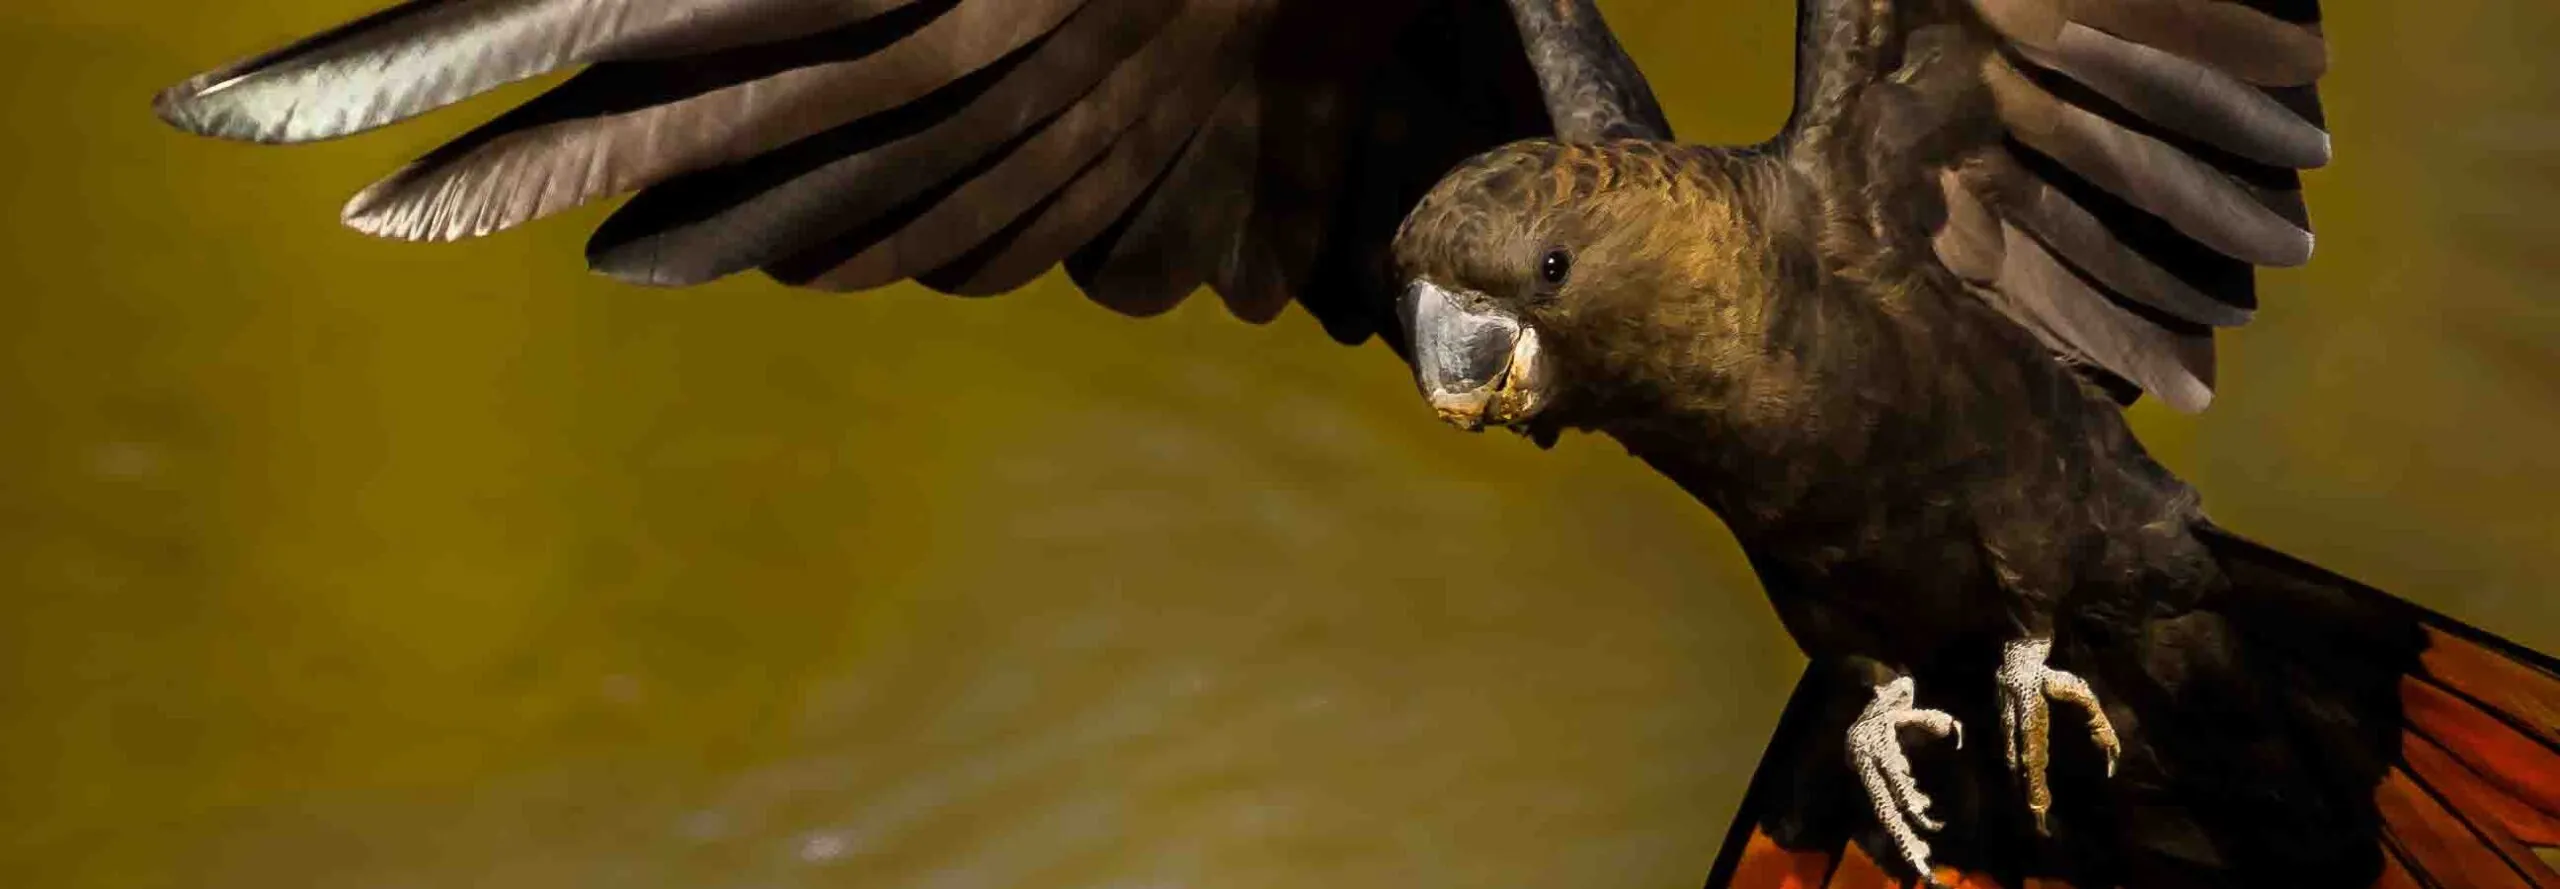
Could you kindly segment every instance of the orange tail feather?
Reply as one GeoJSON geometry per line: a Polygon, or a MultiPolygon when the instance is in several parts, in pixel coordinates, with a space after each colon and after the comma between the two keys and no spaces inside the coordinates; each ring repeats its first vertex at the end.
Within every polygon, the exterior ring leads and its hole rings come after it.
{"type": "MultiPolygon", "coordinates": [[[[2384,817],[2385,841],[2414,885],[2459,889],[2497,887],[2560,889],[2560,876],[2532,848],[2560,846],[2560,678],[2545,659],[2501,642],[2481,638],[2443,617],[2429,614],[2428,647],[2420,656],[2420,671],[2402,680],[2401,697],[2405,727],[2401,761],[2375,794],[2384,817]]],[[[2386,871],[2385,884],[2404,875],[2386,871]]]]}

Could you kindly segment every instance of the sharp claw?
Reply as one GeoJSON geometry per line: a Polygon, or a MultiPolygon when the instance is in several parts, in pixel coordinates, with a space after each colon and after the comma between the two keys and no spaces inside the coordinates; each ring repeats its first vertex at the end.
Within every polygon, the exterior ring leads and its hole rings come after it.
{"type": "Polygon", "coordinates": [[[1902,728],[1915,726],[1932,736],[1961,735],[1961,724],[1944,712],[1914,708],[1916,693],[1913,679],[1903,676],[1875,688],[1875,697],[1850,727],[1848,744],[1851,761],[1879,821],[1901,857],[1924,879],[1932,874],[1927,861],[1931,849],[1918,833],[1942,830],[1945,824],[1927,814],[1933,802],[1919,790],[1898,734],[1902,728]]]}
{"type": "Polygon", "coordinates": [[[2005,738],[2010,769],[2026,781],[2029,808],[2039,835],[2048,835],[2047,814],[2051,800],[2047,775],[2051,720],[2050,700],[2078,705],[2088,714],[2091,739],[2103,751],[2106,774],[2112,778],[2122,749],[2102,706],[2085,680],[2044,664],[2052,646],[2051,639],[2020,639],[2006,644],[1997,677],[2001,691],[2003,723],[2010,729],[2005,738]]]}

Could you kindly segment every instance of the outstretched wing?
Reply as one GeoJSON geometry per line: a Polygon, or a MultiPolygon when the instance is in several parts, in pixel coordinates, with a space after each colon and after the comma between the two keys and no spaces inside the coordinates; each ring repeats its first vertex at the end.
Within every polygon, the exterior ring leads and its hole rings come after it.
{"type": "MultiPolygon", "coordinates": [[[[343,210],[349,226],[393,239],[446,240],[488,234],[596,199],[638,192],[594,233],[587,255],[595,269],[631,281],[684,286],[754,269],[793,285],[856,291],[912,278],[948,294],[992,294],[1014,289],[1061,263],[1092,299],[1135,316],[1165,311],[1205,283],[1246,319],[1269,319],[1295,298],[1347,343],[1362,340],[1393,316],[1382,256],[1403,213],[1444,170],[1476,150],[1553,130],[1518,24],[1494,4],[1432,0],[416,0],[173,87],[157,97],[161,117],[196,134],[265,142],[316,141],[393,123],[511,82],[583,66],[573,77],[363,190],[343,210]]],[[[1612,41],[1581,67],[1626,66],[1612,41]]]]}
{"type": "Polygon", "coordinates": [[[1797,112],[1779,144],[1820,186],[1835,209],[1870,223],[1876,253],[1941,264],[2068,361],[2192,412],[2212,398],[2214,329],[2247,323],[2255,307],[2255,269],[2307,262],[2314,246],[2297,172],[2326,164],[2330,149],[2314,86],[2327,65],[2316,0],[1802,0],[1797,112]]]}

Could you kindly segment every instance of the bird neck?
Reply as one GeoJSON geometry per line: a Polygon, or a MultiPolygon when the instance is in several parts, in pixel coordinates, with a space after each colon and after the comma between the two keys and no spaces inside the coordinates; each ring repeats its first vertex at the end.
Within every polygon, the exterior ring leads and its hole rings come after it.
{"type": "Polygon", "coordinates": [[[1860,467],[1878,479],[1954,460],[1928,430],[1963,388],[1948,376],[1979,370],[1986,355],[1946,355],[1946,342],[1974,342],[1989,336],[1952,296],[1921,282],[1879,282],[1821,249],[1822,220],[1799,175],[1772,156],[1737,153],[1724,169],[1730,196],[1711,211],[1730,215],[1689,229],[1691,242],[1657,288],[1613,307],[1608,348],[1589,378],[1610,381],[1613,401],[1600,428],[1675,479],[1734,524],[1779,520],[1824,490],[1843,468],[1860,467]]]}
{"type": "Polygon", "coordinates": [[[1806,416],[1860,345],[1886,332],[1876,308],[1827,283],[1808,216],[1797,209],[1795,174],[1774,158],[1745,152],[1716,152],[1706,162],[1683,165],[1692,187],[1670,189],[1659,214],[1678,223],[1632,226],[1647,243],[1617,248],[1646,258],[1619,271],[1622,284],[1579,306],[1572,327],[1581,335],[1590,366],[1577,376],[1601,382],[1612,396],[1608,412],[1648,426],[1664,424],[1711,429],[1724,438],[1804,433],[1806,416]]]}

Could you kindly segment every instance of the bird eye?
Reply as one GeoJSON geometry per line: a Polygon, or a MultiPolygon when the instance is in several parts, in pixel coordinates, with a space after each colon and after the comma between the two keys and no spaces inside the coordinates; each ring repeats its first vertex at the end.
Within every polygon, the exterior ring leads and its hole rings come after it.
{"type": "Polygon", "coordinates": [[[1540,273],[1543,281],[1550,286],[1561,285],[1569,274],[1571,263],[1570,256],[1563,249],[1552,249],[1545,254],[1541,263],[1540,273]]]}

